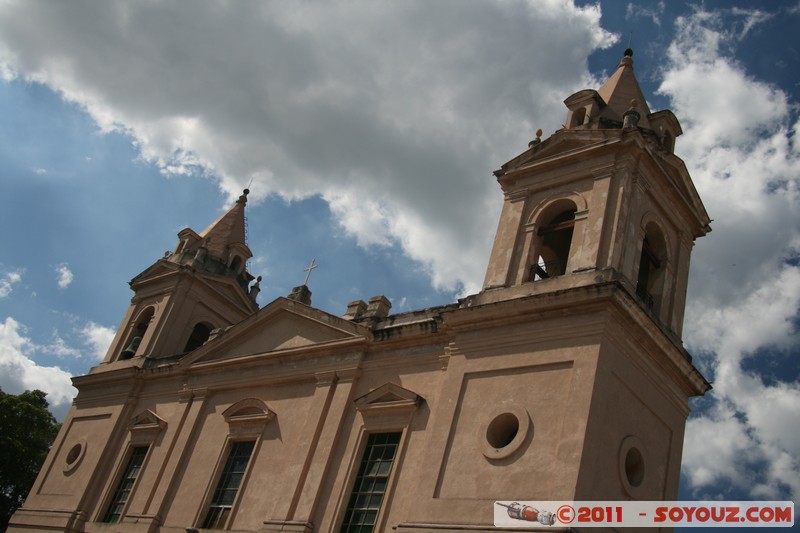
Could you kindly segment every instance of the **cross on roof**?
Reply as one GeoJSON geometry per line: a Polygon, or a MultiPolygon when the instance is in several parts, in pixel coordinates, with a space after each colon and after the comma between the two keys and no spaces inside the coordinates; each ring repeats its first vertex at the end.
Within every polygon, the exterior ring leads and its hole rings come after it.
{"type": "Polygon", "coordinates": [[[304,281],[303,285],[307,285],[310,276],[313,269],[315,269],[319,267],[320,266],[315,264],[315,258],[313,258],[311,264],[307,267],[303,269],[306,273],[305,281],[304,281]]]}

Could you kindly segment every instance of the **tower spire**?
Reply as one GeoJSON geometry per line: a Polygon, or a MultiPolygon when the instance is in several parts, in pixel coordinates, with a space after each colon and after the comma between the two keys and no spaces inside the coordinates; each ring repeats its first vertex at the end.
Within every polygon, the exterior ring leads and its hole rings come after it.
{"type": "Polygon", "coordinates": [[[249,189],[245,189],[231,208],[215,220],[199,234],[204,241],[209,254],[215,257],[222,258],[227,257],[229,245],[246,244],[245,219],[245,208],[249,189]]]}
{"type": "Polygon", "coordinates": [[[640,127],[650,128],[648,117],[650,111],[645,98],[634,73],[633,50],[629,47],[625,51],[616,71],[612,74],[603,86],[598,89],[598,93],[606,105],[600,116],[603,118],[622,123],[625,112],[630,108],[630,101],[636,100],[641,117],[640,127]]]}

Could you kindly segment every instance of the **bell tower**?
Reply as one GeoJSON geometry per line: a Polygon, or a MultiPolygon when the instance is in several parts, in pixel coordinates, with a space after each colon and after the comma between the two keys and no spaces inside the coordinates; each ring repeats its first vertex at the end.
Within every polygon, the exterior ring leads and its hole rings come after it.
{"type": "Polygon", "coordinates": [[[254,277],[246,271],[245,264],[252,254],[245,242],[245,208],[249,191],[245,189],[234,205],[199,234],[187,227],[178,233],[179,241],[174,251],[170,252],[131,280],[130,285],[134,293],[130,306],[103,363],[123,362],[146,356],[153,357],[176,356],[194,350],[206,342],[214,331],[233,325],[257,310],[256,297],[259,291],[260,277],[252,287],[248,287],[254,277]]]}
{"type": "Polygon", "coordinates": [[[694,240],[710,231],[710,221],[682,160],[673,153],[676,138],[682,133],[678,120],[669,109],[651,113],[633,72],[632,50],[627,49],[616,71],[599,90],[584,89],[566,98],[566,125],[544,141],[539,131],[527,150],[495,171],[505,199],[484,283],[484,291],[509,288],[513,294],[549,292],[614,280],[620,282],[669,333],[679,339],[682,328],[690,255],[694,240]]]}
{"type": "MultiPolygon", "coordinates": [[[[462,302],[475,314],[482,308],[497,310],[491,320],[499,321],[500,309],[508,309],[505,320],[516,325],[490,345],[494,353],[517,353],[520,361],[530,356],[543,371],[556,361],[572,372],[561,401],[555,392],[528,386],[523,400],[511,397],[529,411],[562,412],[555,422],[561,429],[552,454],[542,448],[539,453],[549,461],[559,481],[537,486],[541,499],[610,500],[668,500],[677,498],[683,438],[690,397],[704,394],[711,386],[693,365],[681,341],[691,251],[695,240],[710,231],[710,220],[682,160],[674,153],[675,139],[682,133],[679,122],[670,110],[651,112],[634,74],[632,52],[628,48],[616,70],[601,88],[582,90],[566,98],[566,125],[544,140],[540,130],[527,149],[494,172],[505,198],[482,291],[462,302]]],[[[484,403],[506,401],[501,385],[498,392],[485,393],[484,403]]]]}

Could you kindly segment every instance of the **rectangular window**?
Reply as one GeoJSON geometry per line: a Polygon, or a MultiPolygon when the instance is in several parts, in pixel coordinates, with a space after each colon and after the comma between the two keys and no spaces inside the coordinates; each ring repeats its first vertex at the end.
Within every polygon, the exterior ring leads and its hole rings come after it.
{"type": "Polygon", "coordinates": [[[369,533],[374,530],[376,522],[386,490],[393,463],[401,436],[401,431],[392,433],[378,433],[369,435],[346,511],[341,533],[369,533]]]}
{"type": "Polygon", "coordinates": [[[230,513],[240,485],[246,471],[247,466],[256,441],[245,441],[232,443],[229,456],[223,470],[212,498],[208,513],[201,527],[205,529],[218,529],[224,527],[230,513]]]}
{"type": "Polygon", "coordinates": [[[119,521],[126,504],[140,471],[148,450],[148,446],[137,446],[132,448],[131,454],[118,486],[110,503],[107,511],[102,522],[115,523],[119,521]]]}

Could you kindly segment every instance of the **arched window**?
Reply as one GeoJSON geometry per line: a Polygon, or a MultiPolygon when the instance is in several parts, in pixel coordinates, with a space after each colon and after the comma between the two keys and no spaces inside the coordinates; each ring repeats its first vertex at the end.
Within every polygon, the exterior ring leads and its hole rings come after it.
{"type": "Polygon", "coordinates": [[[578,127],[583,125],[586,117],[586,107],[581,107],[574,110],[572,116],[571,125],[570,123],[570,128],[578,127]]]}
{"type": "Polygon", "coordinates": [[[194,328],[187,342],[183,351],[184,353],[192,351],[203,345],[208,339],[211,333],[212,327],[204,323],[197,323],[194,328]]]}
{"type": "Polygon", "coordinates": [[[257,456],[262,435],[268,422],[276,415],[259,399],[249,398],[236,403],[221,413],[230,428],[224,451],[228,458],[220,463],[220,467],[207,490],[207,500],[204,505],[207,510],[204,518],[198,525],[201,529],[228,529],[236,514],[241,501],[241,493],[247,489],[247,479],[253,468],[253,457],[257,456]]]}
{"type": "Polygon", "coordinates": [[[231,270],[233,270],[234,273],[239,274],[241,269],[242,263],[242,258],[238,255],[233,258],[233,259],[230,266],[231,270]]]}
{"type": "Polygon", "coordinates": [[[636,291],[638,296],[649,309],[654,310],[659,302],[664,282],[666,255],[666,244],[662,232],[655,224],[651,223],[647,226],[640,257],[636,291]]]}
{"type": "Polygon", "coordinates": [[[576,207],[569,201],[567,206],[562,204],[557,210],[555,215],[550,218],[547,223],[542,225],[537,233],[538,239],[536,250],[536,260],[532,263],[529,276],[529,281],[535,281],[563,275],[566,271],[574,228],[576,207]]]}
{"type": "Polygon", "coordinates": [[[121,359],[130,359],[137,353],[139,345],[144,337],[145,334],[154,315],[154,307],[149,307],[142,311],[137,319],[130,336],[128,344],[120,356],[121,359]]]}

